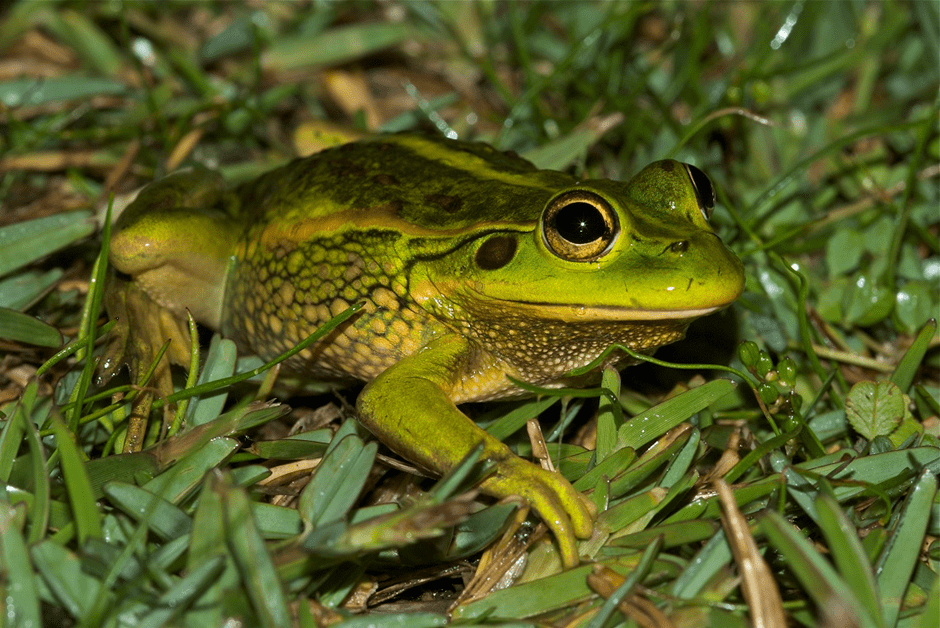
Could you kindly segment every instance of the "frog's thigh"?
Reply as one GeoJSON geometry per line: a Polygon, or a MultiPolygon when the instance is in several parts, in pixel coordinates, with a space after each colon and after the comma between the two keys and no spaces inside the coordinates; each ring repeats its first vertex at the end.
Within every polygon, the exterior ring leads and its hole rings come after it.
{"type": "Polygon", "coordinates": [[[497,471],[480,486],[485,492],[499,498],[515,495],[524,497],[534,508],[556,536],[566,565],[577,565],[578,559],[575,537],[588,537],[592,530],[592,517],[577,491],[559,474],[546,471],[515,456],[507,446],[487,433],[459,411],[449,397],[450,382],[467,352],[466,340],[453,337],[437,340],[420,353],[405,358],[370,383],[360,395],[357,405],[362,423],[385,444],[410,460],[443,475],[480,443],[484,445],[483,456],[496,463],[497,471]]]}

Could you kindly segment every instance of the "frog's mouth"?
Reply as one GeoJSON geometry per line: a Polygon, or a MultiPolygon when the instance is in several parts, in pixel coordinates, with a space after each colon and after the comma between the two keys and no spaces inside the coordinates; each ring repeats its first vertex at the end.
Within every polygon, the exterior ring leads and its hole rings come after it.
{"type": "Polygon", "coordinates": [[[474,295],[489,302],[495,310],[501,308],[514,313],[527,315],[534,319],[547,318],[569,322],[619,321],[624,322],[635,321],[690,320],[702,317],[727,307],[730,303],[702,308],[684,309],[646,309],[616,306],[592,305],[575,305],[503,300],[487,298],[482,295],[474,295]]]}

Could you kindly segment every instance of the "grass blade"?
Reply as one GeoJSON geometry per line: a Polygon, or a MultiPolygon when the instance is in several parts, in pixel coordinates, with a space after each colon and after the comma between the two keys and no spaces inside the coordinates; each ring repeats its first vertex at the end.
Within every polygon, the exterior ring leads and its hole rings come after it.
{"type": "Polygon", "coordinates": [[[879,628],[883,626],[878,596],[878,590],[870,563],[858,537],[858,532],[845,515],[838,503],[828,495],[821,495],[816,501],[817,519],[839,571],[861,603],[860,610],[866,612],[873,624],[879,628]]]}
{"type": "Polygon", "coordinates": [[[69,502],[71,506],[80,544],[92,537],[99,538],[103,536],[101,524],[101,514],[98,509],[84,462],[73,440],[73,434],[58,417],[53,417],[53,429],[56,437],[57,451],[59,453],[69,502]]]}
{"type": "Polygon", "coordinates": [[[920,553],[931,512],[933,498],[937,491],[937,481],[935,475],[926,469],[920,475],[914,486],[908,495],[896,525],[889,537],[875,567],[876,576],[881,594],[885,626],[895,626],[914,566],[920,553]]]}

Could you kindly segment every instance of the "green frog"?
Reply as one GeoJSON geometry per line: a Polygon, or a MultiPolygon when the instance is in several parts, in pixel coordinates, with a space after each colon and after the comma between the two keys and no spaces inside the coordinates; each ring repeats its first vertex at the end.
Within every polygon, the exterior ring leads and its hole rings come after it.
{"type": "MultiPolygon", "coordinates": [[[[359,312],[329,336],[284,363],[283,368],[305,377],[367,381],[356,403],[360,420],[383,444],[428,471],[443,475],[478,445],[496,470],[480,485],[483,492],[498,498],[521,496],[553,531],[565,566],[579,563],[576,539],[590,537],[594,521],[589,503],[559,474],[523,460],[458,409],[459,404],[524,395],[510,378],[545,387],[583,385],[591,379],[570,377],[569,372],[594,360],[614,342],[644,353],[681,338],[691,321],[731,304],[743,290],[743,266],[708,225],[715,197],[709,179],[696,167],[670,160],[652,163],[627,182],[578,178],[561,172],[540,170],[519,156],[478,143],[404,134],[371,137],[301,158],[238,187],[228,188],[217,174],[201,169],[179,172],[146,187],[115,223],[109,257],[117,273],[108,295],[110,314],[124,317],[127,355],[153,356],[152,347],[172,338],[170,357],[176,362],[188,362],[187,308],[199,322],[234,340],[241,349],[268,360],[299,343],[319,326],[356,303],[365,303],[359,312]]],[[[606,363],[628,364],[629,357],[615,352],[606,363]]]]}

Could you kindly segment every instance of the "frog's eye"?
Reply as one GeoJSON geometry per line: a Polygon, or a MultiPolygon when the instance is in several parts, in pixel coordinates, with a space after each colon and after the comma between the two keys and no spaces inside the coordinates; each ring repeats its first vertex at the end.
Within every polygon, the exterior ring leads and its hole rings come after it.
{"type": "Polygon", "coordinates": [[[617,214],[607,201],[595,194],[583,191],[574,191],[559,196],[550,202],[543,215],[542,232],[545,243],[552,253],[565,260],[581,262],[595,260],[608,250],[617,237],[619,230],[617,214]]]}
{"type": "Polygon", "coordinates": [[[716,194],[709,178],[703,171],[692,165],[688,164],[684,164],[686,170],[695,189],[699,207],[706,220],[709,220],[714,208],[716,200],[716,194]]]}

